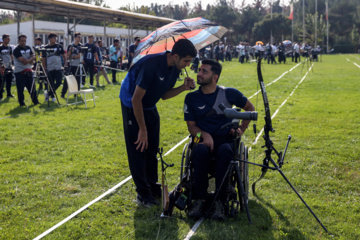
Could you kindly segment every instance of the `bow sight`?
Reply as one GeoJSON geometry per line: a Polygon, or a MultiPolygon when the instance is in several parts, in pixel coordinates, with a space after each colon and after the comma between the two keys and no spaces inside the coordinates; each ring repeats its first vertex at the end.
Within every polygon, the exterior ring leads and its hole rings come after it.
{"type": "Polygon", "coordinates": [[[252,186],[253,193],[255,196],[255,187],[256,183],[262,179],[265,175],[268,169],[274,170],[278,171],[287,182],[293,190],[312,214],[326,232],[329,232],[326,228],[315,214],[300,195],[293,186],[281,170],[282,164],[283,166],[285,155],[291,138],[290,134],[285,148],[284,153],[277,151],[274,146],[269,134],[271,132],[275,132],[272,126],[269,103],[267,96],[266,90],[261,71],[261,58],[259,58],[257,65],[257,70],[259,83],[261,88],[265,110],[265,118],[264,133],[263,137],[265,141],[265,146],[261,146],[265,148],[265,157],[263,160],[263,164],[259,164],[248,162],[247,163],[263,167],[262,168],[262,173],[259,179],[254,182],[252,186]],[[272,152],[274,151],[277,157],[277,164],[272,157],[272,152]],[[270,161],[273,167],[269,166],[270,161]]]}

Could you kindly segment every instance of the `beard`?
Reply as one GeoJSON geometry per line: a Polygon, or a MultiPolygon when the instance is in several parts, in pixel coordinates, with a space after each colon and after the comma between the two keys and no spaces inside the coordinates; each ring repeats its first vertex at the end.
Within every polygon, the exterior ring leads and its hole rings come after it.
{"type": "Polygon", "coordinates": [[[206,78],[201,77],[197,77],[197,84],[199,84],[201,86],[205,86],[211,84],[212,80],[212,77],[206,78]]]}

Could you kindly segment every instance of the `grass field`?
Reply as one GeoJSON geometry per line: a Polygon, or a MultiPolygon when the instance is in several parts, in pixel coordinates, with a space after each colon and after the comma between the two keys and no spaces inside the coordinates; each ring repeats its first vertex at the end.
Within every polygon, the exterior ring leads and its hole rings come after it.
{"type": "MultiPolygon", "coordinates": [[[[263,180],[257,184],[257,195],[250,194],[249,208],[253,224],[249,226],[245,212],[236,219],[229,219],[224,222],[204,221],[191,239],[360,239],[360,132],[359,128],[360,120],[360,68],[353,63],[360,65],[360,58],[356,55],[323,55],[322,62],[316,62],[313,68],[303,80],[308,68],[306,63],[293,69],[295,63],[289,62],[285,65],[263,65],[263,75],[265,83],[270,83],[287,71],[280,79],[267,87],[271,113],[275,112],[285,100],[290,97],[273,119],[273,126],[277,132],[270,134],[275,146],[280,152],[285,147],[287,136],[292,134],[292,140],[288,149],[286,162],[282,170],[330,232],[325,232],[278,172],[269,171],[263,180]],[[288,95],[298,86],[293,95],[288,95]]],[[[27,109],[18,107],[17,99],[8,99],[0,103],[0,239],[32,239],[61,221],[129,176],[129,172],[123,134],[121,110],[118,96],[120,85],[107,85],[96,89],[96,108],[90,101],[86,110],[83,105],[64,106],[66,101],[60,98],[61,108],[54,103],[31,106],[27,109]]],[[[183,239],[196,222],[187,218],[185,214],[176,209],[171,219],[160,219],[161,207],[145,209],[133,202],[136,196],[134,184],[131,179],[113,193],[93,205],[48,235],[44,239],[183,239]]],[[[185,92],[178,97],[157,103],[161,118],[161,144],[165,153],[188,135],[182,111],[185,92]]],[[[256,64],[242,64],[234,61],[224,63],[222,76],[219,81],[220,85],[237,88],[250,98],[258,89],[256,64]]],[[[167,170],[168,185],[171,190],[179,181],[180,163],[183,144],[163,158],[176,166],[167,170]]],[[[261,164],[264,156],[262,138],[253,146],[256,135],[249,129],[242,140],[251,148],[249,160],[261,164]]],[[[264,126],[264,115],[262,98],[260,94],[250,99],[259,113],[257,124],[258,131],[264,126]]],[[[261,173],[259,167],[250,166],[250,184],[254,182],[261,173]]],[[[119,73],[119,81],[126,73],[119,73]]],[[[13,85],[12,90],[16,96],[16,89],[13,85]]],[[[45,100],[41,94],[40,103],[45,100]]],[[[29,96],[25,94],[27,105],[29,96]]]]}

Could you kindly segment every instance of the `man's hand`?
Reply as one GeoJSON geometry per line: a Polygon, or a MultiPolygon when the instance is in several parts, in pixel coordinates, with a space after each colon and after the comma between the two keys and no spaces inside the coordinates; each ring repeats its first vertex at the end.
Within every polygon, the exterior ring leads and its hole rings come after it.
{"type": "Polygon", "coordinates": [[[194,89],[196,87],[194,79],[190,78],[191,77],[186,77],[184,81],[184,85],[186,90],[194,89]]]}
{"type": "Polygon", "coordinates": [[[138,150],[140,149],[141,153],[142,152],[149,147],[148,146],[147,131],[145,130],[140,130],[140,128],[138,134],[138,138],[137,141],[133,144],[137,144],[136,150],[138,150]]]}
{"type": "MultiPolygon", "coordinates": [[[[242,131],[239,127],[238,129],[237,127],[236,132],[238,135],[238,136],[242,136],[244,132],[245,131],[242,131]]],[[[230,132],[231,135],[235,136],[235,130],[233,129],[231,129],[230,132]]]]}
{"type": "Polygon", "coordinates": [[[202,135],[203,141],[198,144],[204,144],[204,145],[209,147],[211,151],[212,152],[214,148],[214,143],[213,139],[210,134],[209,134],[205,132],[203,132],[202,135]]]}

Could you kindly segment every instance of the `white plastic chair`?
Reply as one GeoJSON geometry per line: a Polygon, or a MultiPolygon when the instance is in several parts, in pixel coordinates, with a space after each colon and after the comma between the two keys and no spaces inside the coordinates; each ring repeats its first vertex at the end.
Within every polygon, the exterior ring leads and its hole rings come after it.
{"type": "Polygon", "coordinates": [[[83,94],[84,98],[85,108],[87,108],[86,99],[86,95],[87,93],[91,93],[93,97],[94,106],[95,108],[95,97],[93,89],[82,89],[78,90],[78,85],[76,79],[73,75],[69,75],[65,77],[68,85],[67,104],[68,107],[68,102],[69,96],[74,95],[75,95],[75,102],[77,102],[77,94],[83,94]]]}

